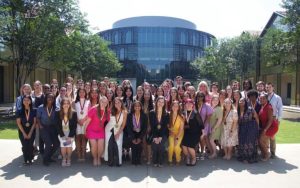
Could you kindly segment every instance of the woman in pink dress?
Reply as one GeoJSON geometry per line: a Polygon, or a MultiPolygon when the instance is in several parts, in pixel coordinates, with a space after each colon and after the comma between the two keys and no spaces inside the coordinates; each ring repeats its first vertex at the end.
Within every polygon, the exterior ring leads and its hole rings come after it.
{"type": "Polygon", "coordinates": [[[104,148],[105,130],[105,126],[110,120],[110,112],[108,108],[108,102],[107,98],[104,96],[102,97],[101,97],[98,105],[92,108],[88,111],[87,120],[86,124],[88,125],[86,129],[86,136],[89,140],[91,145],[91,151],[93,158],[93,166],[97,166],[101,165],[101,158],[103,154],[104,148]]]}

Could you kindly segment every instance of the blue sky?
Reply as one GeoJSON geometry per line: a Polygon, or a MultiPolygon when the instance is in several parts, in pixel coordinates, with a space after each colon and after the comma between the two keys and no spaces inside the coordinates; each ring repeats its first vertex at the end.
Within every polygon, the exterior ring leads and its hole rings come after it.
{"type": "Polygon", "coordinates": [[[91,28],[94,32],[110,29],[115,21],[125,18],[137,16],[168,16],[181,18],[191,21],[196,24],[198,30],[204,31],[212,34],[218,38],[231,37],[239,35],[242,31],[249,30],[261,31],[264,27],[274,11],[282,10],[281,5],[281,0],[79,0],[81,11],[86,14],[86,17],[90,24],[91,28]]]}

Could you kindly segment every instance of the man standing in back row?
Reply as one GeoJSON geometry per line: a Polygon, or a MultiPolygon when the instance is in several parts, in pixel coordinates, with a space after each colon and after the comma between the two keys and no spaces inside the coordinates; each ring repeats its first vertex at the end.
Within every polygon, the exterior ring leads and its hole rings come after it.
{"type": "MultiPolygon", "coordinates": [[[[270,82],[266,84],[266,90],[268,94],[268,99],[271,105],[272,105],[273,111],[273,117],[277,122],[278,120],[278,126],[280,125],[280,121],[282,117],[282,111],[283,107],[282,100],[280,96],[274,93],[274,87],[272,83],[270,82]]],[[[270,144],[271,158],[275,158],[277,156],[275,155],[276,149],[276,144],[275,135],[274,137],[270,139],[270,144]]]]}

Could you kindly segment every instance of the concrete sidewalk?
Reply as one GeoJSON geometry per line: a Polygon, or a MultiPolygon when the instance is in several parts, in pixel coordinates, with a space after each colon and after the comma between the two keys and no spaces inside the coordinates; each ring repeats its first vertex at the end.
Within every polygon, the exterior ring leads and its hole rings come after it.
{"type": "Polygon", "coordinates": [[[63,168],[59,165],[59,162],[48,167],[44,167],[39,160],[31,166],[22,166],[22,158],[19,140],[0,140],[0,149],[1,153],[0,162],[0,188],[20,188],[60,187],[77,188],[103,186],[106,188],[114,187],[131,188],[139,187],[137,188],[177,187],[188,186],[188,188],[196,187],[217,188],[225,187],[234,188],[249,188],[266,186],[274,188],[279,187],[297,188],[300,184],[300,144],[278,145],[278,159],[273,159],[268,162],[261,162],[254,164],[246,164],[239,162],[234,159],[227,161],[221,159],[200,161],[195,167],[189,167],[182,165],[178,167],[177,166],[158,168],[144,165],[136,167],[129,164],[125,164],[121,167],[108,167],[106,164],[99,167],[93,167],[90,160],[85,163],[78,163],[74,161],[71,167],[63,168]]]}

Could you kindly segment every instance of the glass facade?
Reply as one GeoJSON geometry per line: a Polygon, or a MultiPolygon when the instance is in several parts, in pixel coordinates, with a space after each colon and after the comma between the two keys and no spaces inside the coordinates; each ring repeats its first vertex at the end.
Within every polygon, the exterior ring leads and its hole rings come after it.
{"type": "MultiPolygon", "coordinates": [[[[141,25],[137,26],[134,24],[129,27],[130,22],[127,21],[127,27],[121,27],[108,30],[99,33],[101,37],[110,42],[109,47],[113,50],[121,63],[123,63],[124,68],[118,75],[118,77],[126,77],[137,78],[137,82],[141,83],[145,80],[152,82],[160,82],[166,78],[170,78],[172,79],[178,75],[181,75],[185,78],[194,79],[194,75],[189,65],[195,58],[203,56],[205,48],[211,44],[213,36],[210,34],[193,29],[176,26],[172,27],[165,27],[160,25],[156,26],[145,26],[141,25]]],[[[151,17],[147,17],[147,19],[152,19],[151,17]]],[[[159,17],[155,17],[155,19],[159,19],[159,17]]]]}

